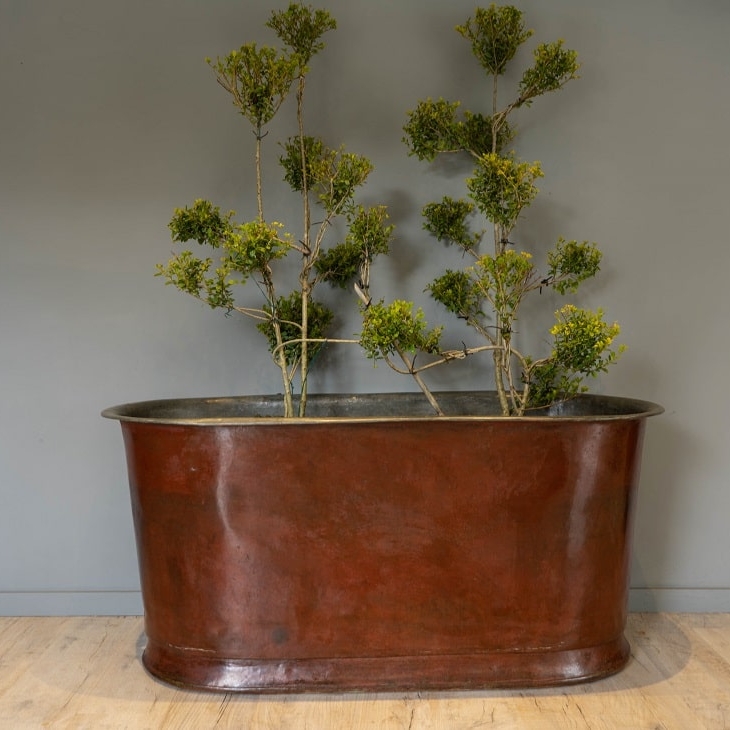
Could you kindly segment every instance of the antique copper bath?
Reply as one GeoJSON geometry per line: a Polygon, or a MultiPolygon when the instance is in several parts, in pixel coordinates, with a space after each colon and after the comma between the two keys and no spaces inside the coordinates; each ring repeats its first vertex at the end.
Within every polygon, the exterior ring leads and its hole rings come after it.
{"type": "Polygon", "coordinates": [[[104,416],[120,420],[126,448],[148,641],[143,660],[151,674],[176,685],[227,691],[274,692],[532,687],[589,680],[619,671],[630,657],[625,635],[632,522],[645,421],[662,408],[642,401],[593,396],[574,399],[555,414],[512,419],[493,416],[493,395],[462,392],[444,403],[451,416],[431,417],[418,395],[315,397],[306,420],[278,418],[278,399],[248,398],[143,402],[107,409],[104,416]],[[397,416],[416,406],[416,416],[397,416]]]}

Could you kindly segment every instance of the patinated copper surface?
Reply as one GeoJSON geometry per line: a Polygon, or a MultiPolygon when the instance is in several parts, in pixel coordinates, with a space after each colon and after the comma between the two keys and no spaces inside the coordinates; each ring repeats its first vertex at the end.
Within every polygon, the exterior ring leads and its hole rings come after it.
{"type": "Polygon", "coordinates": [[[592,419],[386,419],[381,422],[326,419],[305,424],[248,420],[217,426],[123,420],[148,639],[144,660],[149,671],[166,681],[190,687],[247,691],[316,691],[528,687],[593,679],[618,671],[629,658],[625,636],[631,532],[645,415],[592,419]]]}

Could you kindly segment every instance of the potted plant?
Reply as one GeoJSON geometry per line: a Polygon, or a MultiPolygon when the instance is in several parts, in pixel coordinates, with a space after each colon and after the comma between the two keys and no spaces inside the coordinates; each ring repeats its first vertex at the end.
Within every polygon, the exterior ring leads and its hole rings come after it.
{"type": "Polygon", "coordinates": [[[308,66],[336,21],[324,11],[294,3],[268,20],[285,50],[250,44],[210,63],[217,79],[254,130],[258,213],[253,221],[238,224],[207,200],[176,210],[170,225],[175,242],[195,241],[214,250],[205,259],[186,249],[157,269],[166,282],[227,313],[236,311],[256,319],[282,377],[282,396],[151,401],[109,408],[103,415],[121,421],[127,456],[148,641],[143,662],[155,676],[182,686],[235,691],[434,689],[545,685],[588,680],[618,671],[629,658],[625,626],[633,509],[646,419],[662,409],[644,401],[582,394],[582,379],[605,369],[617,356],[617,326],[571,304],[559,310],[549,353],[530,357],[519,343],[518,310],[524,296],[547,288],[567,294],[598,270],[600,254],[594,244],[559,240],[542,274],[516,244],[518,215],[535,196],[540,164],[520,162],[508,147],[514,135],[508,115],[576,77],[577,57],[559,43],[539,45],[510,102],[502,102],[497,83],[516,51],[531,36],[518,9],[491,5],[457,27],[492,82],[490,112],[460,114],[457,102],[424,100],[406,117],[405,140],[411,153],[425,160],[451,152],[471,161],[467,200],[442,199],[424,207],[426,231],[461,251],[469,266],[447,271],[428,286],[429,292],[482,338],[480,343],[448,348],[441,327],[430,328],[412,302],[373,300],[369,273],[375,256],[387,253],[392,232],[385,206],[363,207],[354,197],[372,168],[368,160],[305,133],[304,102],[308,66]],[[360,343],[366,354],[414,378],[423,392],[356,396],[309,394],[308,377],[317,348],[336,342],[360,343]],[[261,160],[268,125],[291,89],[295,100],[296,131],[282,146],[283,177],[301,199],[302,225],[295,233],[267,215],[262,191],[261,160]],[[496,386],[494,391],[433,393],[426,382],[425,369],[490,352],[496,386]],[[355,340],[330,335],[333,314],[314,297],[322,282],[352,288],[362,313],[362,334],[355,340]],[[293,293],[280,292],[279,260],[288,254],[300,260],[293,293]],[[239,305],[233,287],[254,280],[264,297],[260,307],[239,305]],[[467,226],[478,215],[493,228],[491,252],[478,251],[484,234],[467,226]],[[338,217],[344,222],[344,240],[327,248],[324,239],[338,217]]]}

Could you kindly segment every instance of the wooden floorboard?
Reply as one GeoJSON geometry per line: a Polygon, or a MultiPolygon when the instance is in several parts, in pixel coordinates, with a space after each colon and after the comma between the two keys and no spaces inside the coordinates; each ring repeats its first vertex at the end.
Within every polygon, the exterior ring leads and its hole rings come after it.
{"type": "Polygon", "coordinates": [[[142,620],[138,617],[0,618],[0,730],[51,728],[55,730],[204,730],[210,729],[323,730],[529,729],[652,730],[730,730],[730,614],[631,614],[627,634],[632,646],[632,661],[622,673],[595,683],[532,691],[490,691],[449,693],[257,696],[188,692],[164,685],[148,676],[139,661],[144,643],[142,620]]]}

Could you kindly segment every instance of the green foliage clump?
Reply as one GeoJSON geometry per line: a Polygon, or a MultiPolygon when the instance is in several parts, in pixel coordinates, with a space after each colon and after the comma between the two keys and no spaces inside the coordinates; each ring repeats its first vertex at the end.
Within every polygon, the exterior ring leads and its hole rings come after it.
{"type": "Polygon", "coordinates": [[[468,217],[473,214],[475,207],[471,202],[464,200],[455,200],[446,195],[441,201],[428,204],[424,207],[422,213],[425,220],[424,228],[435,236],[439,241],[455,244],[468,251],[475,247],[478,243],[481,235],[470,231],[467,221],[468,217]]]}
{"type": "Polygon", "coordinates": [[[225,237],[231,230],[230,220],[233,214],[221,215],[219,207],[215,206],[205,200],[196,200],[191,208],[176,209],[174,216],[169,225],[173,241],[182,242],[195,241],[202,245],[208,245],[214,248],[220,247],[225,237]]]}
{"type": "Polygon", "coordinates": [[[477,207],[494,225],[499,226],[506,234],[511,231],[523,209],[531,204],[539,191],[533,182],[544,175],[538,162],[530,163],[516,161],[513,156],[503,156],[496,153],[487,153],[479,158],[472,177],[467,180],[466,184],[470,194],[477,207]]]}
{"type": "Polygon", "coordinates": [[[470,321],[477,317],[481,314],[481,298],[473,280],[468,272],[461,270],[457,271],[449,270],[429,284],[427,288],[433,298],[458,317],[470,321]]]}
{"type": "Polygon", "coordinates": [[[423,311],[419,309],[413,313],[413,303],[402,300],[396,300],[387,305],[382,302],[375,303],[366,309],[363,316],[363,326],[360,337],[360,343],[369,357],[374,360],[382,359],[395,353],[416,353],[420,351],[433,354],[438,353],[441,328],[427,329],[423,311]]]}
{"type": "Polygon", "coordinates": [[[409,154],[416,156],[419,160],[432,161],[441,153],[467,151],[476,157],[494,150],[500,150],[511,139],[513,132],[507,124],[502,124],[496,129],[492,117],[466,111],[461,118],[457,115],[462,103],[428,99],[418,103],[416,108],[409,113],[409,117],[404,129],[405,134],[404,141],[409,146],[409,154]]]}
{"type": "Polygon", "coordinates": [[[624,346],[613,349],[613,342],[620,332],[619,324],[605,322],[602,309],[592,312],[567,304],[556,312],[557,323],[550,330],[553,340],[553,349],[550,357],[528,365],[531,388],[531,403],[533,407],[548,406],[557,400],[564,399],[588,389],[583,383],[586,376],[595,377],[598,373],[607,371],[608,367],[616,361],[624,346]]]}
{"type": "Polygon", "coordinates": [[[368,303],[366,292],[369,286],[369,271],[370,265],[376,256],[388,253],[394,226],[387,224],[388,215],[386,206],[373,206],[368,208],[358,205],[348,216],[348,233],[344,241],[321,253],[315,264],[316,269],[322,279],[337,287],[344,288],[354,283],[361,294],[368,303]]]}
{"type": "Polygon", "coordinates": [[[620,326],[616,323],[609,324],[603,320],[603,312],[600,308],[595,312],[578,308],[574,305],[566,304],[556,314],[558,321],[550,330],[554,340],[552,358],[566,369],[588,375],[595,375],[600,372],[605,372],[608,366],[616,360],[618,352],[610,348],[620,332],[620,326]]]}
{"type": "Polygon", "coordinates": [[[479,258],[470,272],[475,287],[481,298],[486,299],[500,315],[498,320],[502,336],[509,340],[512,329],[512,323],[525,294],[530,290],[534,275],[534,267],[531,254],[524,251],[518,253],[513,249],[505,249],[496,255],[485,254],[479,258]]]}
{"type": "Polygon", "coordinates": [[[338,150],[328,149],[320,138],[306,137],[302,140],[296,138],[290,139],[284,144],[285,154],[279,160],[285,172],[284,178],[293,190],[301,193],[305,191],[305,184],[316,197],[318,201],[329,214],[335,215],[345,211],[351,205],[356,189],[364,183],[373,168],[369,160],[359,155],[345,152],[344,147],[338,150]],[[304,161],[301,155],[304,151],[304,161]]]}
{"type": "Polygon", "coordinates": [[[291,3],[286,11],[274,11],[266,25],[275,31],[277,35],[298,57],[302,67],[306,67],[310,60],[315,54],[324,49],[324,44],[321,38],[326,32],[337,29],[337,22],[326,10],[315,10],[307,5],[291,3]]]}
{"type": "MultiPolygon", "coordinates": [[[[265,335],[269,343],[269,349],[274,354],[279,347],[283,350],[287,365],[295,365],[301,361],[303,347],[301,322],[304,315],[301,297],[298,292],[292,292],[288,297],[280,296],[273,307],[268,304],[264,305],[264,310],[268,316],[266,320],[258,324],[257,329],[265,335]]],[[[331,309],[320,303],[310,299],[306,309],[308,337],[315,343],[310,345],[309,354],[313,358],[322,346],[325,337],[334,315],[331,309]]]]}
{"type": "Polygon", "coordinates": [[[534,52],[534,65],[525,71],[519,85],[520,93],[516,106],[524,104],[529,105],[533,98],[561,88],[568,81],[577,77],[578,64],[576,51],[564,49],[562,39],[552,43],[540,45],[534,52]]]}
{"type": "Polygon", "coordinates": [[[522,44],[530,38],[534,31],[525,28],[522,12],[511,6],[498,7],[493,4],[487,8],[477,8],[473,18],[468,18],[464,24],[456,27],[456,31],[471,42],[472,53],[486,71],[493,76],[502,75],[522,44]]]}
{"type": "Polygon", "coordinates": [[[258,48],[255,43],[250,43],[213,62],[207,59],[214,71],[219,84],[231,94],[234,104],[242,115],[248,119],[259,135],[264,126],[271,121],[286,98],[298,70],[298,58],[280,54],[276,49],[269,47],[258,48]]]}
{"type": "Polygon", "coordinates": [[[207,245],[214,249],[221,249],[217,267],[213,270],[213,259],[196,257],[191,251],[185,250],[175,256],[165,265],[157,264],[157,275],[164,277],[167,283],[202,300],[213,308],[224,308],[229,312],[235,308],[234,286],[244,282],[256,272],[266,276],[273,261],[286,255],[291,245],[289,240],[281,235],[281,224],[256,220],[237,225],[231,223],[231,214],[222,217],[219,209],[204,200],[196,200],[192,207],[177,208],[169,225],[174,241],[185,243],[192,240],[203,246],[207,245]]]}
{"type": "Polygon", "coordinates": [[[581,282],[596,275],[599,271],[602,254],[595,244],[588,242],[566,241],[561,236],[554,249],[548,253],[549,272],[546,282],[561,294],[575,292],[581,282]]]}

